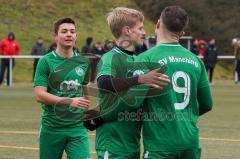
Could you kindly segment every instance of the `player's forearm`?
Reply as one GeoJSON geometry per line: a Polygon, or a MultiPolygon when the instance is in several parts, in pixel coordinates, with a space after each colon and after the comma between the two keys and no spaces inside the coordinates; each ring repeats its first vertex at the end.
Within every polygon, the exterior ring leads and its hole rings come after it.
{"type": "Polygon", "coordinates": [[[89,88],[85,85],[84,84],[83,89],[84,97],[89,100],[89,88]]]}
{"type": "Polygon", "coordinates": [[[127,90],[133,86],[140,84],[138,82],[138,77],[126,78],[115,78],[111,76],[101,76],[100,78],[99,76],[98,83],[98,87],[103,90],[107,90],[113,92],[119,92],[127,90]]]}
{"type": "Polygon", "coordinates": [[[44,87],[35,87],[34,89],[35,97],[37,102],[46,104],[51,105],[57,105],[63,103],[64,103],[64,102],[67,98],[55,96],[55,95],[48,93],[44,87]]]}
{"type": "Polygon", "coordinates": [[[44,92],[44,93],[39,94],[35,94],[35,95],[37,102],[46,104],[50,105],[54,105],[58,103],[60,103],[61,100],[64,100],[60,97],[56,96],[49,93],[44,92]]]}

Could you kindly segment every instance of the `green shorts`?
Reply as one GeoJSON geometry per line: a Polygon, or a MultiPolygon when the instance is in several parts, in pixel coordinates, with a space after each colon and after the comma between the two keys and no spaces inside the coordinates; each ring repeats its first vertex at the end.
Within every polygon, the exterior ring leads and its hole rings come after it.
{"type": "Polygon", "coordinates": [[[97,150],[97,153],[98,159],[140,159],[140,152],[125,152],[127,153],[121,152],[111,152],[106,150],[106,151],[101,150],[97,150]]]}
{"type": "Polygon", "coordinates": [[[91,159],[89,142],[89,138],[87,132],[87,130],[83,128],[80,132],[79,129],[75,130],[71,129],[71,130],[64,129],[64,131],[58,131],[51,129],[52,130],[42,128],[40,132],[40,140],[39,138],[40,146],[40,159],[61,159],[64,151],[65,150],[68,159],[80,159],[82,158],[87,159],[91,159]]]}
{"type": "Polygon", "coordinates": [[[199,148],[197,149],[182,150],[176,151],[145,151],[143,157],[143,159],[200,159],[201,157],[201,148],[199,148]]]}

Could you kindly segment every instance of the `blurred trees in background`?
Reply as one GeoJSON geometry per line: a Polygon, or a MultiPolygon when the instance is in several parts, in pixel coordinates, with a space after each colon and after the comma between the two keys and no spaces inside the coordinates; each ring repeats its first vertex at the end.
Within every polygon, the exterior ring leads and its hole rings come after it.
{"type": "Polygon", "coordinates": [[[232,1],[224,0],[144,0],[146,1],[140,0],[134,0],[147,17],[154,21],[157,21],[163,8],[170,5],[178,5],[185,9],[189,13],[190,21],[189,26],[186,31],[186,35],[190,35],[195,38],[199,38],[208,40],[211,38],[216,38],[217,42],[217,46],[219,47],[220,54],[226,53],[231,54],[233,53],[233,49],[231,46],[231,42],[232,38],[236,37],[240,37],[240,0],[230,0],[232,1]]]}

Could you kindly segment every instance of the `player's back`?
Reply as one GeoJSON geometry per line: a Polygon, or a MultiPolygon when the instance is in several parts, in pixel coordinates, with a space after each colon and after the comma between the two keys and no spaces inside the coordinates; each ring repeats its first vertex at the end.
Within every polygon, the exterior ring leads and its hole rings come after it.
{"type": "Polygon", "coordinates": [[[158,63],[162,66],[167,67],[167,71],[166,73],[169,77],[171,81],[171,88],[165,92],[158,96],[147,98],[144,105],[143,124],[143,137],[145,150],[146,149],[153,151],[170,151],[188,149],[197,148],[199,147],[198,134],[198,127],[197,123],[199,114],[199,107],[197,97],[197,92],[199,88],[208,86],[208,81],[205,77],[205,69],[200,59],[189,51],[177,43],[163,43],[151,49],[139,57],[142,61],[154,63],[158,63]]]}

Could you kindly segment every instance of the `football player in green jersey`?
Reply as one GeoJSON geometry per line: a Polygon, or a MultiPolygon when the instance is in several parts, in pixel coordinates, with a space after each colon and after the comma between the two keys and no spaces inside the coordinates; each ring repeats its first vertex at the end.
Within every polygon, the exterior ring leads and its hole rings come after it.
{"type": "Polygon", "coordinates": [[[142,61],[148,63],[158,63],[162,66],[166,66],[168,69],[166,73],[171,81],[172,87],[168,92],[160,96],[148,97],[143,106],[143,112],[142,116],[143,124],[144,159],[200,159],[201,149],[199,143],[199,135],[198,120],[199,116],[211,110],[212,106],[212,98],[205,68],[201,60],[191,52],[180,45],[179,42],[180,37],[184,35],[184,30],[188,23],[189,19],[186,11],[178,6],[169,6],[164,9],[156,25],[157,45],[149,50],[139,55],[138,59],[135,61],[142,61]]]}
{"type": "Polygon", "coordinates": [[[89,61],[78,53],[73,51],[77,36],[75,22],[72,18],[62,18],[55,22],[54,27],[54,37],[57,44],[56,51],[52,51],[41,58],[37,66],[36,73],[34,80],[34,91],[36,100],[42,104],[43,113],[42,114],[42,121],[40,133],[40,159],[61,159],[64,151],[65,151],[69,159],[91,159],[90,153],[89,138],[85,127],[80,119],[82,114],[89,106],[90,102],[88,96],[88,91],[85,86],[89,80],[89,61]]]}
{"type": "Polygon", "coordinates": [[[143,25],[144,18],[141,12],[129,8],[119,7],[112,10],[108,15],[107,20],[112,33],[116,39],[116,44],[117,46],[110,51],[103,55],[98,66],[98,77],[97,75],[98,87],[102,90],[106,90],[106,92],[100,92],[100,108],[102,113],[107,106],[114,107],[117,109],[111,109],[105,113],[102,117],[104,122],[96,131],[96,141],[95,146],[97,153],[99,159],[139,159],[141,128],[141,121],[118,120],[118,115],[124,110],[128,111],[131,113],[137,113],[138,109],[128,106],[129,103],[121,101],[121,99],[130,87],[140,84],[144,84],[161,90],[162,86],[169,82],[168,77],[160,73],[158,69],[153,70],[147,74],[136,76],[135,77],[131,71],[132,65],[136,57],[134,54],[134,49],[136,45],[142,45],[145,38],[144,23],[143,25]]]}

